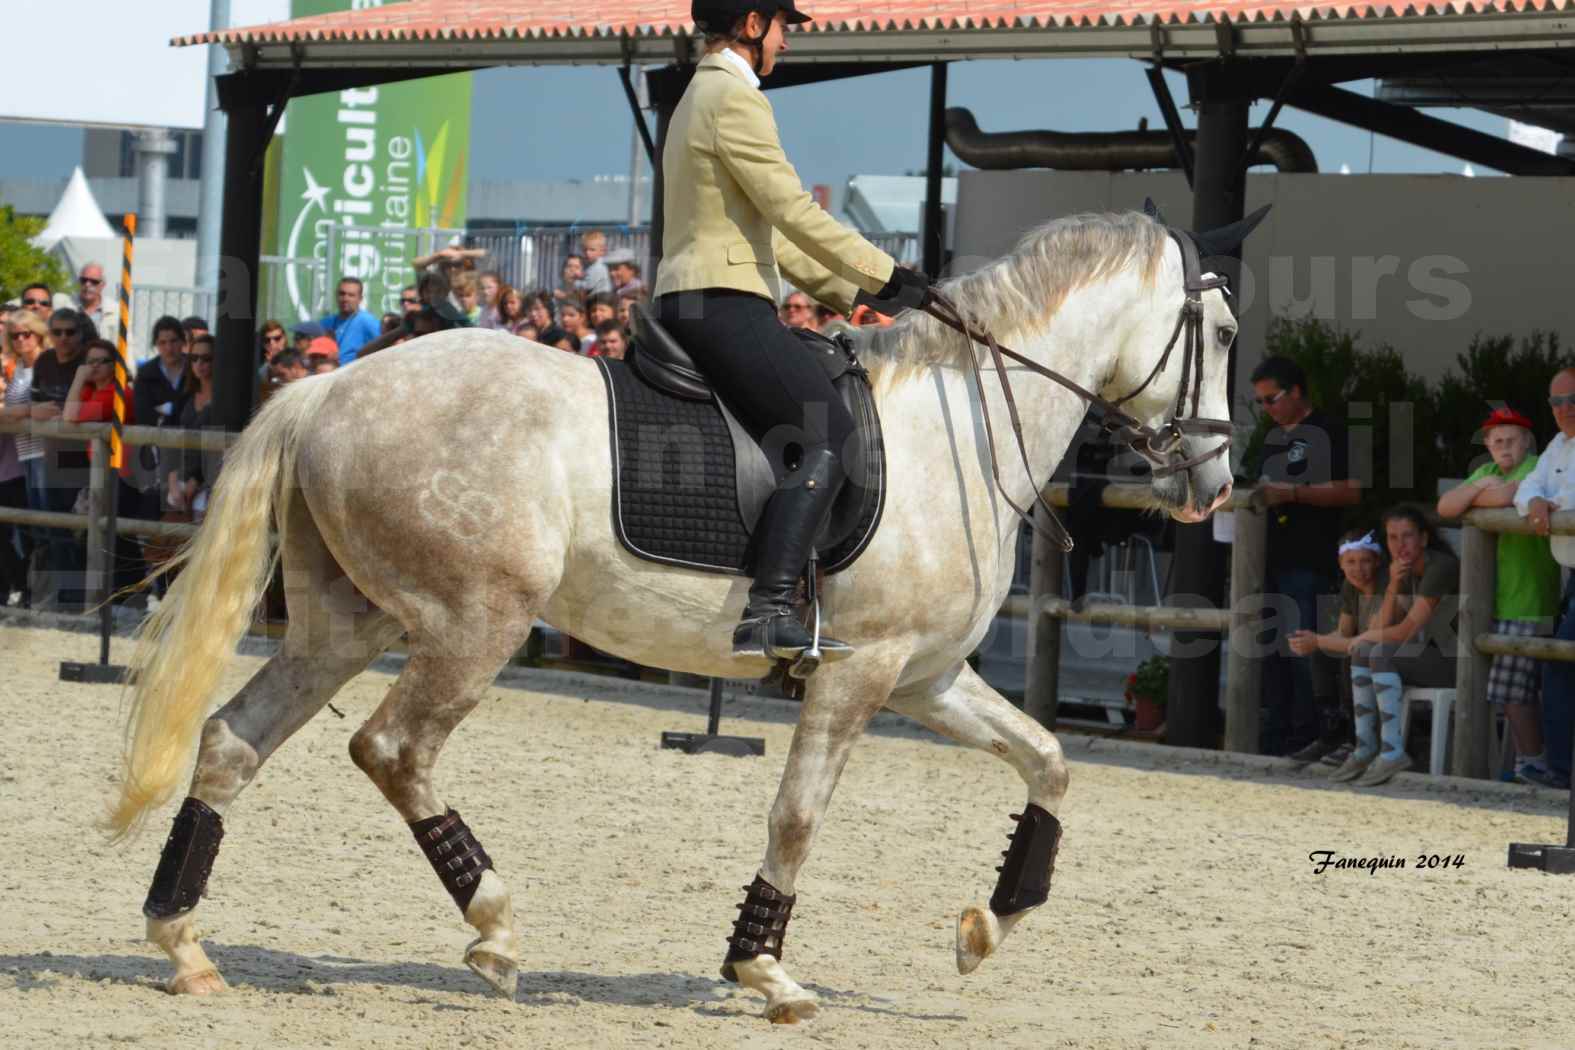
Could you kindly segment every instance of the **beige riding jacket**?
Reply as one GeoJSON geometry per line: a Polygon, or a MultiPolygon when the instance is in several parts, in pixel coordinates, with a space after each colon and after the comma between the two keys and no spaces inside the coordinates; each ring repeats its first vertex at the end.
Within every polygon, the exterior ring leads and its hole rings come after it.
{"type": "Polygon", "coordinates": [[[784,154],[769,100],[719,53],[703,57],[670,122],[663,152],[664,198],[663,250],[654,295],[719,287],[751,292],[780,303],[783,296],[782,275],[807,294],[845,313],[859,288],[877,293],[891,277],[895,262],[890,256],[827,214],[804,188],[797,173],[784,154]]]}

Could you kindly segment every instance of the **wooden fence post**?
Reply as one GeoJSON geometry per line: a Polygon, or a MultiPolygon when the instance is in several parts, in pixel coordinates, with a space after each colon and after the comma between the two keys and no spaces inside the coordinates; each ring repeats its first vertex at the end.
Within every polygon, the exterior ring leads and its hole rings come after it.
{"type": "Polygon", "coordinates": [[[1478,635],[1491,632],[1495,600],[1497,535],[1467,523],[1463,526],[1457,649],[1457,692],[1454,711],[1453,755],[1448,769],[1453,776],[1488,778],[1491,760],[1488,741],[1492,731],[1492,716],[1486,701],[1486,687],[1490,657],[1476,650],[1475,640],[1478,635]]]}
{"type": "Polygon", "coordinates": [[[110,595],[113,570],[112,548],[113,536],[107,534],[110,490],[109,486],[114,476],[110,469],[110,444],[106,438],[98,437],[91,440],[91,460],[89,474],[88,526],[86,537],[86,565],[85,596],[91,605],[106,602],[110,595]]]}
{"type": "Polygon", "coordinates": [[[1255,629],[1261,618],[1262,596],[1266,576],[1267,518],[1264,510],[1241,503],[1234,511],[1234,540],[1231,553],[1230,628],[1221,640],[1228,648],[1224,749],[1230,751],[1255,754],[1259,752],[1262,682],[1261,656],[1256,651],[1255,629]]]}
{"type": "MultiPolygon", "coordinates": [[[[1027,621],[1028,656],[1024,712],[1052,730],[1057,720],[1060,653],[1063,626],[1060,619],[1044,614],[1046,599],[1058,599],[1062,596],[1064,553],[1037,528],[1032,534],[1032,549],[1030,567],[1030,597],[1027,621]]],[[[1034,513],[1041,528],[1049,528],[1048,517],[1043,507],[1036,506],[1034,513]]]]}

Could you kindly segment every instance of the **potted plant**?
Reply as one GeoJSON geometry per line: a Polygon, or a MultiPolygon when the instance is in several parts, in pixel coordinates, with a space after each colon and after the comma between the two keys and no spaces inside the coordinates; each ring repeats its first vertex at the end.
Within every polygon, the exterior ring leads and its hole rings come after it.
{"type": "Polygon", "coordinates": [[[1135,708],[1135,729],[1142,731],[1154,731],[1163,724],[1169,677],[1168,656],[1156,655],[1143,661],[1134,673],[1129,675],[1126,682],[1125,697],[1135,708]]]}

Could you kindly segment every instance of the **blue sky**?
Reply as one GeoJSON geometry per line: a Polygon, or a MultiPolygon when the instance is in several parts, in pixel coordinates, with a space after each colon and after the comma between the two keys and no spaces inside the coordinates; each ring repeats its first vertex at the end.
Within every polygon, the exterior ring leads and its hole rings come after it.
{"type": "MultiPolygon", "coordinates": [[[[571,178],[628,171],[631,124],[617,73],[607,68],[492,69],[475,75],[471,171],[478,180],[571,178]]],[[[911,70],[770,92],[786,148],[807,183],[843,184],[852,174],[900,174],[924,165],[929,71],[911,70]]],[[[1144,116],[1155,129],[1163,126],[1139,62],[1119,59],[956,63],[949,74],[949,104],[970,107],[986,132],[1044,128],[1066,131],[1133,129],[1144,116]]],[[[1324,172],[1337,172],[1343,162],[1354,172],[1460,172],[1462,162],[1286,108],[1277,123],[1308,139],[1324,172]]],[[[80,130],[0,123],[0,177],[66,176],[82,154],[80,130]]],[[[1435,110],[1432,114],[1502,136],[1505,120],[1473,110],[1435,110]]],[[[1180,104],[1187,102],[1185,83],[1172,76],[1172,90],[1180,104]]],[[[1260,120],[1269,107],[1260,103],[1252,113],[1260,120]]],[[[1370,82],[1346,86],[1370,94],[1370,82]]]]}

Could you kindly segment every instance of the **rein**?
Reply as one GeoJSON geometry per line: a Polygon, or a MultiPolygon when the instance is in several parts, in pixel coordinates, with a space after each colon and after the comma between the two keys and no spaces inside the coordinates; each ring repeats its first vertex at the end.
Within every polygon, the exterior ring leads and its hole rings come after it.
{"type": "MultiPolygon", "coordinates": [[[[932,286],[922,309],[937,320],[987,348],[1005,399],[1015,440],[1026,473],[1033,482],[1019,414],[1003,358],[1009,358],[1033,372],[1058,383],[1104,414],[1103,428],[1149,461],[1154,478],[1168,477],[1219,457],[1228,449],[1233,431],[1230,421],[1198,417],[1203,375],[1202,292],[1226,285],[1224,276],[1203,277],[1197,246],[1189,234],[1167,227],[1167,232],[1177,243],[1182,256],[1186,297],[1166,347],[1152,371],[1138,387],[1112,402],[1059,373],[999,343],[989,332],[972,325],[955,303],[932,286]],[[1184,332],[1182,375],[1172,416],[1155,429],[1120,408],[1148,388],[1163,371],[1184,332]],[[1226,439],[1209,451],[1183,460],[1176,457],[1186,434],[1220,435],[1226,439]],[[1190,416],[1186,402],[1190,387],[1190,416]]],[[[1073,541],[1036,483],[1034,501],[1046,511],[1052,529],[1047,533],[1029,512],[1011,500],[1002,483],[993,429],[983,388],[983,373],[976,352],[967,355],[980,391],[980,406],[991,455],[991,465],[995,483],[1010,507],[1037,532],[1044,534],[1066,552],[1073,550],[1073,541]]]]}

